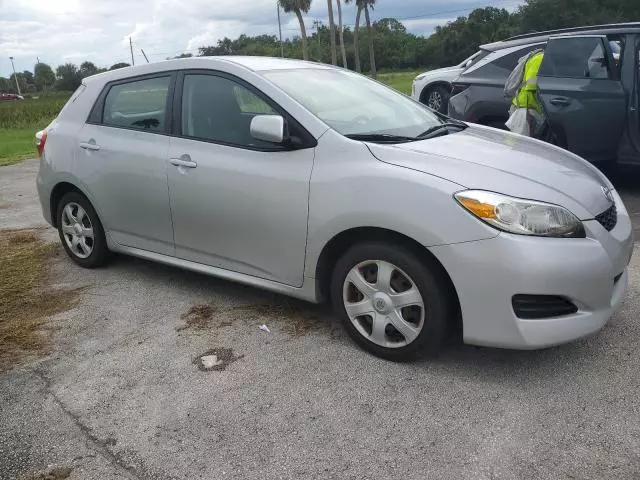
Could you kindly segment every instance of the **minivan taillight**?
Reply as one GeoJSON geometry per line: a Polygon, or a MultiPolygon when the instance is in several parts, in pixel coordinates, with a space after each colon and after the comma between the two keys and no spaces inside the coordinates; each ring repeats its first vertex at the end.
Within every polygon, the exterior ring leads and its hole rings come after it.
{"type": "Polygon", "coordinates": [[[452,97],[462,92],[471,86],[469,84],[459,83],[454,83],[452,84],[451,95],[452,97]]]}
{"type": "Polygon", "coordinates": [[[43,130],[36,133],[36,145],[38,153],[40,156],[43,154],[45,145],[47,138],[47,134],[46,130],[43,130]]]}

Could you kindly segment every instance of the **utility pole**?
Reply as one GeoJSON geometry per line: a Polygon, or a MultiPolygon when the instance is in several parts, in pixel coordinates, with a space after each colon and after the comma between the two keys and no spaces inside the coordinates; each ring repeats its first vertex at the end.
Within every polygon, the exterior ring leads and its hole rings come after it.
{"type": "Polygon", "coordinates": [[[21,93],[17,75],[15,70],[14,61],[13,63],[14,57],[12,56],[8,57],[10,58],[14,74],[14,77],[16,84],[18,95],[21,95],[21,93]]]}
{"type": "Polygon", "coordinates": [[[39,65],[40,61],[38,55],[37,58],[37,62],[39,65]]]}
{"type": "Polygon", "coordinates": [[[132,66],[134,66],[135,65],[133,52],[132,41],[131,37],[129,37],[130,42],[130,46],[131,58],[132,66]]]}
{"type": "Polygon", "coordinates": [[[281,57],[284,58],[284,48],[282,40],[282,30],[281,26],[280,7],[278,1],[276,1],[277,11],[278,21],[279,33],[279,37],[281,52],[281,57]]]}
{"type": "Polygon", "coordinates": [[[147,63],[149,63],[149,61],[143,49],[141,49],[141,51],[147,63]]]}

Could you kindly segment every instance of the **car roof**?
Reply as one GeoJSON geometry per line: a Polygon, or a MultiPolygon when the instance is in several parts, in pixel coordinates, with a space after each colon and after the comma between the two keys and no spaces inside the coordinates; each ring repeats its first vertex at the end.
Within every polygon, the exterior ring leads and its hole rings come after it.
{"type": "Polygon", "coordinates": [[[506,40],[483,45],[480,48],[484,50],[495,51],[516,46],[545,42],[552,36],[568,36],[578,34],[605,35],[616,34],[640,33],[640,22],[631,22],[627,23],[613,24],[577,27],[537,32],[533,32],[512,37],[506,40]]]}
{"type": "Polygon", "coordinates": [[[273,70],[298,69],[328,69],[337,68],[330,65],[294,59],[254,56],[201,56],[167,60],[153,63],[126,67],[105,72],[85,78],[82,82],[92,82],[98,80],[106,82],[176,69],[203,69],[219,67],[223,64],[235,64],[250,70],[257,72],[273,70]]]}

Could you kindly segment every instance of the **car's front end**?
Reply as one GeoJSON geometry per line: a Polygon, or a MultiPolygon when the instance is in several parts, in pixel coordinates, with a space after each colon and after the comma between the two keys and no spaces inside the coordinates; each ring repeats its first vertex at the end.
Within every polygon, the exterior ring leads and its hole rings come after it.
{"type": "Polygon", "coordinates": [[[621,302],[628,283],[627,269],[633,250],[633,236],[630,218],[620,197],[608,180],[590,164],[570,153],[538,141],[482,127],[472,127],[462,132],[417,143],[407,143],[393,150],[383,146],[371,150],[381,160],[448,179],[464,186],[450,200],[458,203],[467,218],[458,220],[461,229],[469,222],[481,222],[494,228],[497,234],[493,238],[431,246],[429,250],[446,269],[458,294],[462,317],[464,342],[471,344],[520,349],[541,348],[568,342],[596,332],[604,326],[621,302]]]}

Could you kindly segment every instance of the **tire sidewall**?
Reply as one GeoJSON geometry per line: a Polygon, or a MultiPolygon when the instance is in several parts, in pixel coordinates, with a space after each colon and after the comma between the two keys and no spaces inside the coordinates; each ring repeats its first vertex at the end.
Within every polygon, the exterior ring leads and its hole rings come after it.
{"type": "Polygon", "coordinates": [[[394,361],[410,360],[420,353],[435,354],[441,349],[446,336],[451,302],[443,280],[435,267],[422,260],[410,250],[400,246],[381,243],[369,243],[353,246],[337,262],[332,276],[331,287],[331,298],[335,312],[341,317],[348,332],[358,345],[377,356],[394,361]],[[390,348],[379,346],[362,336],[351,321],[345,310],[343,299],[343,289],[344,281],[348,273],[355,265],[368,260],[383,260],[391,263],[409,275],[422,296],[425,307],[423,328],[417,338],[409,345],[397,348],[390,348]]]}
{"type": "Polygon", "coordinates": [[[106,260],[109,253],[103,228],[97,214],[89,201],[82,195],[76,192],[69,192],[63,196],[58,205],[56,215],[56,223],[61,243],[67,254],[74,262],[83,267],[88,268],[94,268],[103,264],[106,260]],[[91,254],[86,258],[81,258],[75,255],[68,246],[62,230],[62,216],[64,208],[70,203],[75,203],[81,206],[85,211],[91,222],[94,234],[94,244],[91,254]]]}

